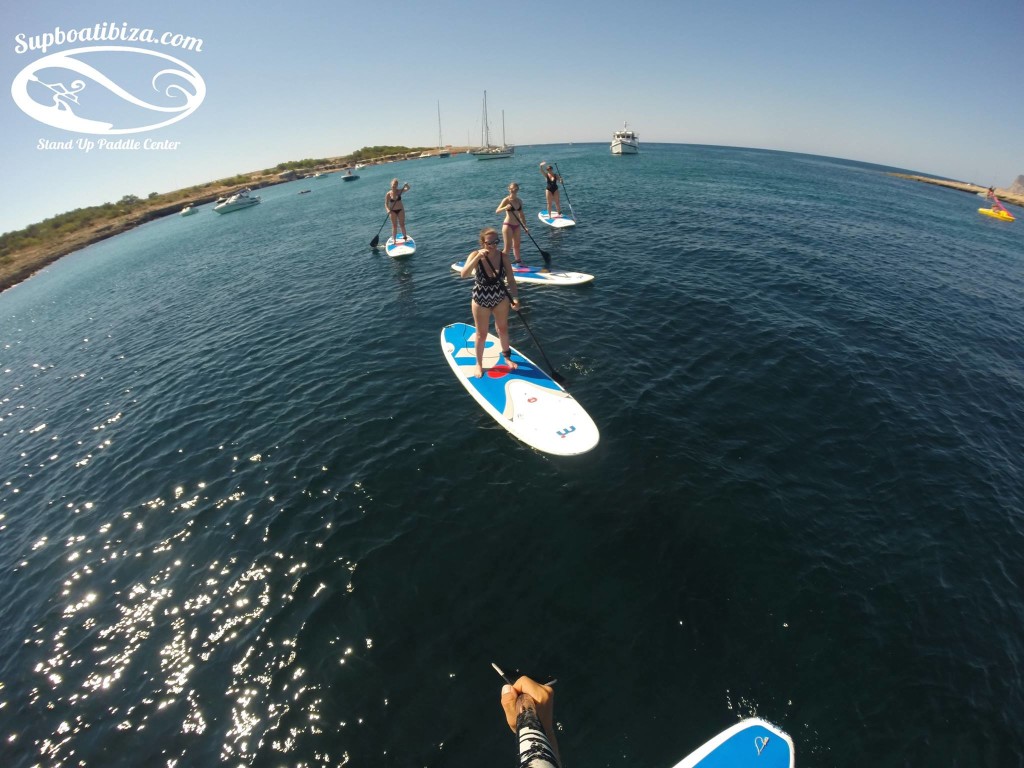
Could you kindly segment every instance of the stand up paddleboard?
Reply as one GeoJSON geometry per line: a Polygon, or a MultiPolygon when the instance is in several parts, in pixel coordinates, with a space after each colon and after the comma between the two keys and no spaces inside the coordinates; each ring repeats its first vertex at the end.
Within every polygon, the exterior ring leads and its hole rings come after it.
{"type": "Polygon", "coordinates": [[[576,226],[576,221],[562,214],[557,214],[551,215],[548,210],[538,212],[538,218],[544,223],[555,228],[562,228],[576,226]]]}
{"type": "Polygon", "coordinates": [[[415,253],[416,245],[412,237],[404,237],[398,234],[397,238],[389,237],[384,248],[389,257],[397,257],[411,255],[415,253]]]}
{"type": "MultiPolygon", "coordinates": [[[[533,283],[547,285],[573,286],[585,284],[594,280],[594,276],[586,273],[574,272],[553,268],[549,272],[544,272],[542,267],[513,264],[513,272],[517,282],[533,283]]],[[[461,261],[451,265],[454,271],[459,272],[463,269],[465,262],[461,261]]]]}
{"type": "Polygon", "coordinates": [[[500,354],[499,339],[488,333],[483,356],[484,376],[476,378],[475,327],[464,323],[455,323],[442,328],[440,337],[441,347],[446,359],[459,380],[481,407],[509,432],[528,445],[542,452],[564,456],[582,454],[594,448],[599,440],[599,429],[577,401],[535,364],[513,347],[512,358],[519,368],[511,371],[500,354]]]}
{"type": "Polygon", "coordinates": [[[672,768],[752,768],[794,768],[794,748],[791,738],[773,725],[757,718],[750,718],[740,722],[722,732],[704,744],[672,768]]]}

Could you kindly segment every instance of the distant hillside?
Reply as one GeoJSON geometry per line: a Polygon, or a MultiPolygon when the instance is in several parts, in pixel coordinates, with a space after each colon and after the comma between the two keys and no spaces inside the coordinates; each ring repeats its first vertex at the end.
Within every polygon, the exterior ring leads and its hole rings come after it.
{"type": "Polygon", "coordinates": [[[1024,175],[1019,175],[1010,187],[1008,191],[1014,194],[1020,195],[1024,195],[1024,175]]]}
{"type": "Polygon", "coordinates": [[[425,149],[400,146],[375,146],[363,148],[345,156],[284,162],[275,167],[239,175],[167,193],[152,192],[145,199],[129,194],[116,203],[108,203],[59,214],[20,230],[0,234],[0,291],[7,289],[65,255],[159,217],[175,214],[187,204],[206,204],[246,186],[255,189],[284,182],[318,172],[331,173],[360,162],[371,164],[419,157],[425,149]]]}

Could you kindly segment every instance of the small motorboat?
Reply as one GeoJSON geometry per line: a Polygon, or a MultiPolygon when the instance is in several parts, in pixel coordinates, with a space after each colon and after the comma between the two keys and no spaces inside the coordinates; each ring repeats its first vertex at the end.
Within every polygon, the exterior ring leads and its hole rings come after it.
{"type": "Polygon", "coordinates": [[[198,213],[198,208],[197,208],[191,204],[187,204],[180,212],[180,215],[184,217],[198,213]]]}
{"type": "Polygon", "coordinates": [[[342,180],[345,182],[356,180],[360,178],[359,175],[352,173],[352,169],[348,169],[346,173],[342,176],[342,180]]]}
{"type": "Polygon", "coordinates": [[[252,196],[249,187],[241,190],[237,193],[228,197],[214,207],[215,212],[222,214],[246,208],[251,207],[261,202],[261,196],[252,196]]]}

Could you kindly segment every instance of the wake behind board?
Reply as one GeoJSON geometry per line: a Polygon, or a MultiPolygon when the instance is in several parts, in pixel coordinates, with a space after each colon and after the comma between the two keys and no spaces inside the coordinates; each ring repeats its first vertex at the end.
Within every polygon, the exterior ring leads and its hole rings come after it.
{"type": "Polygon", "coordinates": [[[411,255],[415,253],[416,247],[415,240],[411,237],[404,237],[398,234],[397,238],[389,237],[386,243],[385,250],[388,256],[393,257],[397,257],[411,255]]]}
{"type": "Polygon", "coordinates": [[[757,718],[750,718],[737,723],[711,739],[672,768],[794,768],[794,748],[791,738],[773,725],[757,718]]]}
{"type": "MultiPolygon", "coordinates": [[[[551,285],[571,286],[584,284],[593,280],[594,276],[586,273],[574,272],[553,268],[547,272],[543,272],[541,267],[522,264],[513,264],[513,272],[517,282],[521,282],[551,285]]],[[[454,271],[461,272],[465,262],[461,261],[451,265],[454,271]]]]}
{"type": "Polygon", "coordinates": [[[534,363],[512,347],[512,359],[519,367],[511,371],[501,356],[498,338],[489,333],[486,339],[483,360],[484,375],[478,379],[475,375],[475,327],[464,323],[455,323],[442,328],[440,339],[442,351],[458,379],[483,409],[508,431],[528,445],[542,452],[565,456],[582,454],[594,448],[599,440],[599,429],[577,401],[534,363]]]}
{"type": "Polygon", "coordinates": [[[562,228],[576,226],[576,221],[560,213],[552,215],[547,210],[538,212],[538,218],[546,224],[555,228],[562,228]]]}

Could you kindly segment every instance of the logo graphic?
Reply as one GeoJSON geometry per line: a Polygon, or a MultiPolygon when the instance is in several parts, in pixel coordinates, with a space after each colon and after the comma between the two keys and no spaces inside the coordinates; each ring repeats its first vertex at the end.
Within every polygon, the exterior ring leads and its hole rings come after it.
{"type": "Polygon", "coordinates": [[[108,135],[138,133],[157,129],[185,119],[200,106],[206,95],[206,83],[195,69],[174,57],[147,49],[119,46],[93,46],[47,55],[24,68],[15,78],[10,92],[18,107],[35,120],[63,130],[79,133],[108,135]],[[109,72],[117,72],[119,83],[98,69],[101,64],[109,72]],[[155,100],[150,91],[158,94],[155,100]]]}

